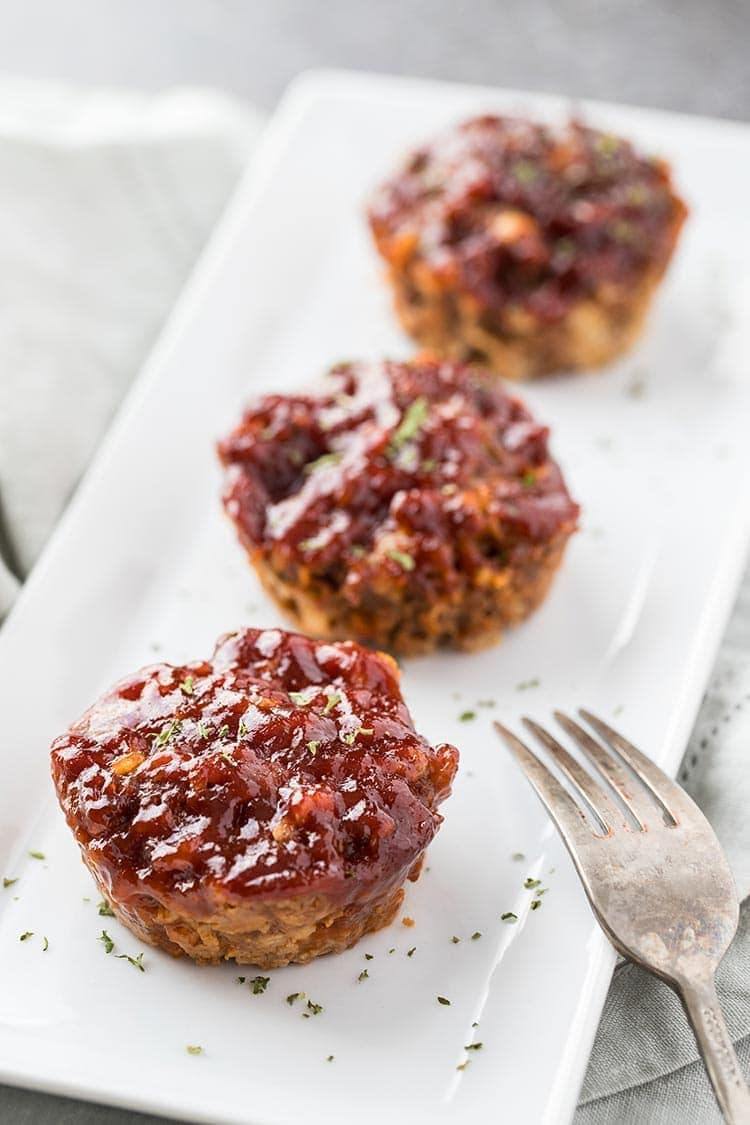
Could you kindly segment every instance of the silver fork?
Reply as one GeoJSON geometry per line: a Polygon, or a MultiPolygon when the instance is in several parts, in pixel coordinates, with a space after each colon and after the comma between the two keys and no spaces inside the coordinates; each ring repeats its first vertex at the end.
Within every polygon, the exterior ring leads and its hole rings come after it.
{"type": "Polygon", "coordinates": [[[572,858],[598,922],[620,954],[663,979],[675,989],[683,1002],[725,1120],[734,1125],[750,1125],[750,1097],[721,1011],[715,987],[715,972],[737,929],[739,910],[737,893],[727,860],[709,823],[685,791],[612,727],[586,710],[578,712],[598,738],[565,714],[554,712],[557,721],[605,783],[603,787],[545,728],[526,717],[523,722],[549,753],[569,783],[572,794],[521,740],[498,722],[494,725],[509,747],[555,823],[572,858]]]}

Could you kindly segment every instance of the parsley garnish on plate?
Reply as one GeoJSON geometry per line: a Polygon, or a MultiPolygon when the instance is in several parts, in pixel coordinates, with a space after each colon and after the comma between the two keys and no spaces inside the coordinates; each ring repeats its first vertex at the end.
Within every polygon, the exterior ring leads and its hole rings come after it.
{"type": "Polygon", "coordinates": [[[190,696],[194,695],[194,679],[192,675],[188,675],[179,685],[180,689],[186,696],[190,696]]]}
{"type": "Polygon", "coordinates": [[[501,914],[501,920],[507,923],[515,923],[517,920],[517,916],[514,912],[508,911],[501,914]]]}
{"type": "Polygon", "coordinates": [[[45,952],[47,951],[49,947],[49,943],[48,938],[44,935],[43,940],[42,951],[45,952]]]}
{"type": "Polygon", "coordinates": [[[40,851],[29,851],[29,856],[34,859],[39,860],[43,860],[46,858],[44,853],[40,851]]]}
{"type": "Polygon", "coordinates": [[[482,935],[480,931],[475,931],[471,936],[471,940],[476,940],[480,939],[482,935]]]}
{"type": "Polygon", "coordinates": [[[106,900],[102,899],[98,905],[98,913],[100,916],[111,917],[115,917],[114,911],[106,900]]]}
{"type": "MultiPolygon", "coordinates": [[[[145,967],[143,964],[143,951],[135,957],[127,954],[115,955],[117,959],[123,959],[127,961],[141,972],[145,972],[145,967]]],[[[101,934],[98,939],[103,945],[106,954],[111,954],[115,947],[115,943],[106,930],[102,930],[101,934]]]]}
{"type": "Polygon", "coordinates": [[[323,1011],[322,1005],[315,1003],[308,999],[307,1004],[308,1012],[302,1014],[308,1019],[311,1013],[314,1017],[318,1014],[323,1011]]]}
{"type": "Polygon", "coordinates": [[[291,1007],[297,999],[306,999],[306,996],[304,992],[295,992],[290,994],[286,997],[286,1001],[291,1007]]]}
{"type": "Polygon", "coordinates": [[[535,879],[531,877],[527,877],[523,885],[525,889],[533,889],[541,886],[541,879],[535,879]]]}
{"type": "Polygon", "coordinates": [[[4,890],[14,885],[18,881],[18,877],[8,878],[10,877],[3,877],[2,884],[4,890]]]}
{"type": "Polygon", "coordinates": [[[437,996],[438,1003],[444,1006],[451,1006],[451,1001],[446,998],[441,996],[437,996]]]}
{"type": "Polygon", "coordinates": [[[34,931],[27,931],[20,935],[19,940],[20,942],[24,942],[34,936],[34,931]]]}
{"type": "Polygon", "coordinates": [[[203,1047],[198,1045],[187,1045],[186,1050],[190,1055],[197,1056],[203,1054],[203,1047]]]}
{"type": "Polygon", "coordinates": [[[369,974],[367,969],[363,969],[360,973],[358,977],[358,981],[362,981],[369,978],[369,974]]]}
{"type": "Polygon", "coordinates": [[[266,990],[270,981],[270,977],[256,976],[250,982],[253,995],[263,994],[266,990]]]}
{"type": "Polygon", "coordinates": [[[466,710],[459,715],[459,721],[463,722],[467,722],[476,719],[476,712],[472,710],[466,710]]]}
{"type": "Polygon", "coordinates": [[[140,952],[135,958],[127,954],[116,955],[117,959],[125,959],[130,964],[142,972],[145,972],[145,967],[143,964],[143,952],[140,952]]]}

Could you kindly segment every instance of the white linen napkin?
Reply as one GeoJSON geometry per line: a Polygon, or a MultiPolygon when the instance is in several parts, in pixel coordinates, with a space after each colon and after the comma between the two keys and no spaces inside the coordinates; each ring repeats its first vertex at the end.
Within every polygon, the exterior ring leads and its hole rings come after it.
{"type": "MultiPolygon", "coordinates": [[[[137,372],[246,161],[260,124],[259,114],[217,93],[185,90],[156,96],[80,91],[0,77],[0,620],[38,555],[126,389],[137,372]]],[[[616,975],[594,1049],[577,1118],[578,1125],[621,1125],[625,1122],[671,1125],[715,1119],[709,1087],[681,1013],[663,986],[628,966],[616,975]]],[[[750,768],[750,578],[746,576],[680,776],[712,821],[730,857],[743,895],[750,893],[750,768]]],[[[746,967],[750,941],[747,917],[723,977],[731,1024],[745,1062],[750,1048],[750,984],[746,967]]],[[[81,1104],[0,1088],[0,1115],[62,1125],[97,1119],[81,1104]]],[[[111,1110],[106,1120],[134,1123],[140,1115],[111,1110]]]]}

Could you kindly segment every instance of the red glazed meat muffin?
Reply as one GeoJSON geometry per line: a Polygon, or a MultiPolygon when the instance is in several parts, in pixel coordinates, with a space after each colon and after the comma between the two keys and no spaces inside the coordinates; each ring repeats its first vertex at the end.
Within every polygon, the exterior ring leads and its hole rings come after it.
{"type": "Polygon", "coordinates": [[[206,963],[229,959],[271,968],[346,949],[364,934],[390,924],[402,900],[404,880],[417,878],[424,853],[442,820],[436,808],[448,795],[457,768],[458,752],[449,744],[433,748],[416,732],[399,690],[399,672],[390,657],[349,644],[318,643],[284,631],[248,629],[220,640],[212,659],[183,666],[153,665],[116,684],[52,745],[52,772],[60,803],[90,871],[119,919],[147,943],[206,963]]]}
{"type": "Polygon", "coordinates": [[[551,372],[600,366],[628,349],[638,337],[655,290],[669,262],[687,211],[672,185],[669,166],[662,160],[639,156],[628,141],[573,121],[558,129],[510,117],[482,116],[459,125],[412,154],[402,169],[378,190],[368,213],[377,248],[387,263],[399,318],[407,331],[423,344],[453,358],[478,360],[508,378],[525,379],[551,372]]]}
{"type": "Polygon", "coordinates": [[[520,621],[542,601],[579,513],[547,448],[548,431],[493,379],[457,363],[424,356],[410,362],[347,363],[334,368],[319,388],[300,395],[269,394],[250,406],[238,427],[219,446],[226,472],[224,504],[265,587],[303,630],[321,637],[354,637],[403,654],[426,652],[443,645],[472,649],[496,640],[505,626],[520,621]]]}

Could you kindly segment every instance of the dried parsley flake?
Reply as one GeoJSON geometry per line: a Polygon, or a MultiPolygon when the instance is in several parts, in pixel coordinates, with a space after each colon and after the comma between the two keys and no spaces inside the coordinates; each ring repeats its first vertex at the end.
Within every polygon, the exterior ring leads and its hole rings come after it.
{"type": "Polygon", "coordinates": [[[387,552],[388,556],[395,562],[405,571],[409,572],[414,570],[416,565],[413,556],[403,551],[396,549],[389,549],[387,552]]]}
{"type": "Polygon", "coordinates": [[[342,694],[333,692],[328,695],[326,705],[323,711],[324,716],[329,714],[342,700],[342,694]]]}
{"type": "Polygon", "coordinates": [[[391,458],[397,455],[403,446],[415,437],[428,417],[429,411],[429,403],[426,397],[420,396],[409,405],[404,413],[399,425],[392,435],[388,446],[387,455],[391,458]]]}

